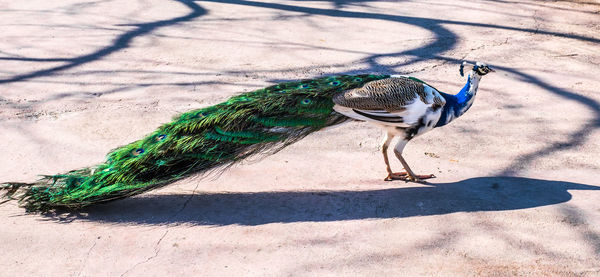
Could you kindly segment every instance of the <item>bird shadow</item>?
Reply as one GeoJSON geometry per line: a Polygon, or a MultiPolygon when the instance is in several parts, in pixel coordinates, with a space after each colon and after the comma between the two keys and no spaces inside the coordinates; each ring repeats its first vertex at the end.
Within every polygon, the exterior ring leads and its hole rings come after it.
{"type": "Polygon", "coordinates": [[[487,212],[526,209],[568,202],[573,197],[567,190],[600,190],[600,186],[595,186],[569,182],[499,176],[501,177],[478,177],[450,183],[429,184],[425,186],[400,187],[396,188],[350,191],[300,191],[237,193],[202,193],[195,195],[171,194],[146,195],[86,208],[76,213],[54,213],[45,215],[48,220],[56,220],[66,223],[79,220],[105,223],[124,224],[161,225],[170,224],[209,225],[221,226],[234,224],[252,226],[272,223],[323,222],[372,219],[403,218],[419,216],[440,215],[461,212],[487,212]]]}

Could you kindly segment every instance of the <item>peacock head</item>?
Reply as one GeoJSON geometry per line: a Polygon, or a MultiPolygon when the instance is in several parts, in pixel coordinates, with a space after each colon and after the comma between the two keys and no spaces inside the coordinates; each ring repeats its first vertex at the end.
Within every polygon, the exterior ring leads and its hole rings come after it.
{"type": "MultiPolygon", "coordinates": [[[[483,62],[476,62],[473,66],[472,71],[479,75],[479,76],[483,76],[491,72],[496,72],[485,63],[483,62]]],[[[465,60],[461,65],[459,70],[462,77],[463,75],[464,77],[464,66],[468,64],[465,60]]]]}

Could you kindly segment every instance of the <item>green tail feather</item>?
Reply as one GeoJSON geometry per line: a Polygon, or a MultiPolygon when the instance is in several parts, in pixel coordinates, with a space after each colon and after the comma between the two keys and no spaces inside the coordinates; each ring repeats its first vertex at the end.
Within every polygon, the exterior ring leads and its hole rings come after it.
{"type": "Polygon", "coordinates": [[[337,92],[358,87],[367,82],[390,77],[387,75],[344,75],[283,83],[232,97],[225,102],[213,106],[184,113],[142,139],[109,152],[106,163],[58,175],[46,176],[34,183],[0,183],[0,189],[5,189],[5,199],[19,201],[20,205],[30,211],[46,211],[57,208],[74,209],[89,205],[127,197],[163,186],[192,174],[205,172],[229,165],[252,155],[262,153],[273,153],[313,132],[349,120],[333,110],[332,96],[337,92]]]}

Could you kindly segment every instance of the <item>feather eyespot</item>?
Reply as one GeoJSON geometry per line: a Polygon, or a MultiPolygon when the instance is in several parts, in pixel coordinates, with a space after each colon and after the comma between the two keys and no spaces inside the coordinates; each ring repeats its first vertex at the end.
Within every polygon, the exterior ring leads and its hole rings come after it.
{"type": "Polygon", "coordinates": [[[203,112],[200,112],[196,114],[195,117],[200,118],[204,118],[207,114],[203,112]]]}
{"type": "Polygon", "coordinates": [[[331,85],[336,86],[340,84],[340,82],[338,81],[334,81],[330,83],[331,85]]]}
{"type": "Polygon", "coordinates": [[[304,88],[309,88],[309,84],[304,84],[300,85],[300,87],[301,88],[306,89],[304,88]]]}
{"type": "Polygon", "coordinates": [[[281,93],[287,93],[287,91],[285,90],[281,90],[277,92],[281,93]]]}
{"type": "Polygon", "coordinates": [[[310,99],[306,98],[307,99],[303,99],[301,102],[302,105],[307,105],[311,104],[312,101],[310,99]]]}
{"type": "Polygon", "coordinates": [[[161,134],[159,135],[154,139],[157,141],[164,141],[162,140],[166,139],[167,135],[165,134],[161,134]]]}
{"type": "Polygon", "coordinates": [[[358,77],[354,79],[354,81],[359,82],[363,81],[362,80],[362,78],[358,78],[358,77]]]}
{"type": "Polygon", "coordinates": [[[144,153],[146,151],[142,148],[140,148],[133,150],[132,153],[133,156],[138,156],[144,153]]]}

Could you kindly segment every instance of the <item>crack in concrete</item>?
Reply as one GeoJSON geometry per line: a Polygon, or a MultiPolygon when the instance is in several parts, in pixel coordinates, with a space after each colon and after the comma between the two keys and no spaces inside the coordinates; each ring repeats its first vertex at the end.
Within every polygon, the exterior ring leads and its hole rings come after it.
{"type": "Polygon", "coordinates": [[[534,10],[532,17],[534,21],[534,30],[533,35],[539,34],[540,24],[537,17],[538,10],[534,10]]]}
{"type": "Polygon", "coordinates": [[[92,250],[93,250],[97,243],[97,240],[95,240],[93,244],[88,250],[85,258],[83,262],[83,264],[77,275],[79,277],[85,268],[86,263],[92,250]]]}
{"type": "MultiPolygon", "coordinates": [[[[165,231],[163,234],[156,243],[154,247],[154,252],[155,252],[152,256],[147,258],[146,260],[139,262],[135,264],[120,275],[120,277],[124,276],[133,270],[137,267],[141,265],[149,262],[153,259],[157,257],[159,255],[161,248],[160,249],[160,244],[169,232],[169,226],[165,226],[165,231]]],[[[199,183],[197,183],[196,187],[195,187],[190,195],[186,200],[180,209],[172,215],[169,219],[170,220],[171,220],[181,213],[187,206],[195,194],[196,191],[199,185],[199,183]]]]}
{"type": "Polygon", "coordinates": [[[139,262],[135,264],[120,275],[120,277],[124,276],[133,270],[138,266],[147,263],[158,256],[160,252],[161,248],[160,249],[160,244],[164,238],[165,238],[169,231],[168,226],[163,234],[156,243],[154,247],[154,252],[155,252],[152,256],[147,258],[146,260],[139,262]]]}
{"type": "Polygon", "coordinates": [[[187,206],[190,201],[191,203],[191,200],[195,194],[197,189],[199,185],[199,183],[197,183],[195,188],[193,189],[191,194],[190,195],[187,199],[185,203],[182,205],[181,209],[174,214],[171,218],[172,219],[174,218],[182,212],[187,206]]]}

